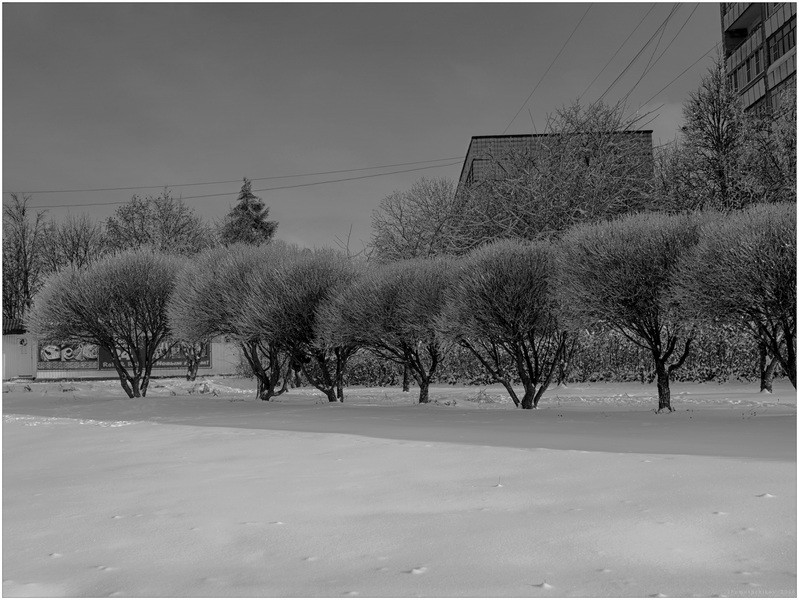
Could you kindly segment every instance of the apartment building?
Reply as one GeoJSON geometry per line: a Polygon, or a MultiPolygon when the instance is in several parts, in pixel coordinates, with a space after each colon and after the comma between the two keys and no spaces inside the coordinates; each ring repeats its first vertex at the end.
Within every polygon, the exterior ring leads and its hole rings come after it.
{"type": "Polygon", "coordinates": [[[723,50],[728,77],[734,90],[740,95],[746,110],[764,111],[773,107],[782,90],[796,82],[796,3],[721,3],[721,15],[723,50]]]}

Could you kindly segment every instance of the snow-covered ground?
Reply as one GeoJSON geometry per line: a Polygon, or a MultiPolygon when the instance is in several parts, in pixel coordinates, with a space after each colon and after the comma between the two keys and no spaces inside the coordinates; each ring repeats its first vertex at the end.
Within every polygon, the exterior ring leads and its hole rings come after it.
{"type": "Polygon", "coordinates": [[[127,400],[117,382],[5,383],[3,387],[3,596],[656,596],[796,597],[796,392],[787,382],[777,382],[774,395],[759,395],[755,384],[674,384],[672,415],[655,415],[655,386],[595,384],[552,389],[535,412],[514,409],[502,388],[435,387],[430,406],[415,406],[416,389],[349,388],[344,405],[331,405],[310,388],[294,390],[271,403],[256,401],[251,381],[220,379],[194,384],[176,380],[155,380],[146,399],[127,400]]]}

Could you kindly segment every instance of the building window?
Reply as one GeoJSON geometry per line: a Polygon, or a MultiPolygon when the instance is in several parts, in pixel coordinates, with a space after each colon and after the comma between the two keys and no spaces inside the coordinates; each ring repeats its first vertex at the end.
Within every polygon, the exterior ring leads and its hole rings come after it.
{"type": "Polygon", "coordinates": [[[766,3],[766,17],[768,18],[773,14],[782,6],[782,2],[775,3],[771,2],[766,3]]]}
{"type": "Polygon", "coordinates": [[[768,50],[770,58],[770,62],[773,63],[796,45],[796,19],[792,18],[789,22],[784,25],[768,39],[768,50]]]}

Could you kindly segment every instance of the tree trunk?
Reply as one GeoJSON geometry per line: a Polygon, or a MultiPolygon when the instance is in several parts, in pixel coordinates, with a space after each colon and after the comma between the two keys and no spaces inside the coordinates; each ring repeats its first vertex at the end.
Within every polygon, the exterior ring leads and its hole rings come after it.
{"type": "Polygon", "coordinates": [[[769,360],[766,344],[762,342],[759,344],[760,356],[760,392],[773,393],[773,379],[776,368],[779,361],[776,357],[769,360]]]}
{"type": "Polygon", "coordinates": [[[402,392],[409,392],[410,372],[407,363],[403,365],[403,369],[402,392]]]}
{"type": "Polygon", "coordinates": [[[665,362],[661,359],[656,358],[655,363],[657,380],[658,398],[658,413],[665,411],[668,412],[672,412],[673,410],[670,403],[670,389],[669,374],[665,362]]]}
{"type": "Polygon", "coordinates": [[[419,390],[420,388],[419,397],[419,404],[429,403],[429,379],[425,379],[419,378],[419,390]]]}
{"type": "Polygon", "coordinates": [[[187,371],[186,378],[187,381],[195,381],[197,376],[199,364],[199,357],[193,357],[188,359],[187,371]]]}
{"type": "Polygon", "coordinates": [[[536,391],[536,385],[529,385],[525,387],[524,394],[520,404],[522,409],[530,409],[537,408],[537,402],[535,401],[536,391]]]}
{"type": "Polygon", "coordinates": [[[270,401],[273,396],[273,388],[270,381],[269,383],[262,375],[256,374],[257,384],[257,391],[259,399],[263,401],[270,401]]]}

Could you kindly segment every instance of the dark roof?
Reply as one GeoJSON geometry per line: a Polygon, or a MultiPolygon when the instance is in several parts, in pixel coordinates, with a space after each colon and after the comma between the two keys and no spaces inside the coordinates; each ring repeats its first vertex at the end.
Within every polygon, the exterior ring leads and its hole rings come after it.
{"type": "Polygon", "coordinates": [[[19,334],[26,333],[25,325],[22,319],[9,319],[3,318],[2,323],[2,331],[3,335],[12,334],[19,334]]]}

